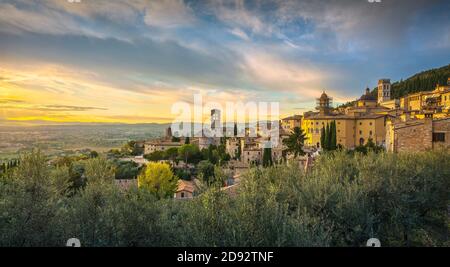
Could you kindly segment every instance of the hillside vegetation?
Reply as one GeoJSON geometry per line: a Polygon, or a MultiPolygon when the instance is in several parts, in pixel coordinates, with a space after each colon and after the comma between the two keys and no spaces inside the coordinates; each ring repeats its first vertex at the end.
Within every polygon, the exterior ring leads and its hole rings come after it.
{"type": "Polygon", "coordinates": [[[368,239],[374,237],[380,239],[382,246],[448,246],[449,230],[447,208],[449,193],[450,157],[448,150],[412,154],[370,153],[366,155],[358,153],[332,152],[320,157],[312,172],[306,174],[298,167],[281,165],[268,168],[255,168],[242,178],[237,196],[231,196],[213,186],[197,197],[191,200],[158,199],[149,191],[143,188],[135,188],[128,191],[120,191],[114,184],[114,173],[103,158],[90,159],[86,167],[87,185],[75,193],[68,191],[69,169],[64,167],[58,168],[48,166],[44,156],[39,153],[26,154],[21,160],[21,164],[0,179],[0,246],[64,246],[67,240],[74,237],[80,239],[82,246],[365,246],[368,239]]]}
{"type": "MultiPolygon", "coordinates": [[[[449,65],[421,72],[414,75],[405,80],[401,80],[393,83],[391,89],[391,93],[393,98],[397,98],[405,96],[409,94],[421,91],[429,91],[434,90],[437,84],[443,85],[447,84],[447,79],[450,78],[450,63],[449,65]]],[[[376,87],[374,91],[375,95],[377,92],[376,87]]]]}
{"type": "MultiPolygon", "coordinates": [[[[391,88],[391,97],[394,99],[402,97],[407,95],[413,93],[421,91],[429,91],[434,90],[437,84],[443,85],[447,84],[447,79],[450,78],[450,64],[445,66],[438,68],[427,70],[413,75],[405,80],[396,81],[392,83],[391,88]]],[[[351,106],[356,102],[352,101],[339,106],[344,107],[351,106]]],[[[377,89],[376,86],[370,93],[375,97],[377,97],[377,89]]]]}

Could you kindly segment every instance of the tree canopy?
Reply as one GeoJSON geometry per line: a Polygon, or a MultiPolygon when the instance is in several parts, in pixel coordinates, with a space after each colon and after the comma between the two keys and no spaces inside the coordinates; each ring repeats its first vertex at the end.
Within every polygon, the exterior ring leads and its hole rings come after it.
{"type": "Polygon", "coordinates": [[[283,143],[286,147],[285,152],[291,153],[296,157],[300,155],[304,155],[303,147],[304,145],[305,135],[303,131],[300,127],[295,127],[289,137],[283,140],[283,143]]]}
{"type": "Polygon", "coordinates": [[[173,173],[169,165],[165,163],[159,163],[151,162],[146,165],[144,172],[138,176],[138,187],[147,190],[152,193],[158,198],[164,198],[173,196],[177,188],[178,179],[173,173]]]}

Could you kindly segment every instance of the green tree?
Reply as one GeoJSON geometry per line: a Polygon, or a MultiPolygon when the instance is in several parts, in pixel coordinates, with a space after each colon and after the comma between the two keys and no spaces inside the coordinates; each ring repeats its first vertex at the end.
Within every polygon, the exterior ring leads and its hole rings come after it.
{"type": "Polygon", "coordinates": [[[323,151],[324,150],[326,149],[326,139],[327,141],[326,132],[326,128],[324,127],[322,127],[321,129],[320,144],[321,147],[323,151]]]}
{"type": "Polygon", "coordinates": [[[90,159],[85,162],[85,175],[88,183],[97,183],[102,184],[106,183],[113,184],[115,177],[115,168],[113,164],[104,157],[99,157],[97,158],[90,159]]]}
{"type": "Polygon", "coordinates": [[[336,150],[337,148],[337,139],[336,122],[334,121],[332,121],[330,125],[330,132],[329,139],[330,137],[329,146],[328,150],[336,150]]]}
{"type": "Polygon", "coordinates": [[[174,162],[177,161],[178,157],[178,148],[174,147],[172,147],[168,149],[163,153],[165,154],[164,157],[165,158],[174,162]]]}
{"type": "Polygon", "coordinates": [[[240,144],[239,143],[237,150],[237,152],[235,157],[238,161],[239,160],[241,159],[242,149],[240,144]]]}
{"type": "Polygon", "coordinates": [[[202,160],[204,161],[200,161],[197,166],[199,174],[200,179],[206,184],[209,185],[213,183],[214,181],[214,166],[211,162],[207,160],[202,160]]]}
{"type": "Polygon", "coordinates": [[[303,147],[305,138],[305,135],[300,127],[295,127],[292,132],[287,138],[283,140],[283,143],[286,147],[285,151],[289,153],[293,153],[294,157],[296,157],[300,155],[304,155],[303,147]]]}
{"type": "Polygon", "coordinates": [[[166,159],[166,155],[164,151],[155,151],[149,154],[144,155],[144,158],[150,161],[158,161],[166,159]]]}
{"type": "Polygon", "coordinates": [[[115,179],[135,179],[139,173],[139,167],[137,163],[130,161],[119,161],[115,162],[115,179]]]}
{"type": "Polygon", "coordinates": [[[262,161],[263,167],[268,167],[273,165],[272,154],[272,150],[269,146],[268,148],[264,148],[263,153],[263,163],[262,161]]]}
{"type": "Polygon", "coordinates": [[[99,156],[98,152],[94,151],[91,151],[89,155],[90,158],[97,158],[99,156]]]}
{"type": "Polygon", "coordinates": [[[204,159],[209,161],[213,164],[217,164],[219,162],[220,158],[219,154],[217,151],[217,147],[214,145],[210,144],[207,149],[203,154],[204,155],[203,157],[204,159]]]}
{"type": "Polygon", "coordinates": [[[123,145],[121,149],[121,153],[125,155],[133,155],[135,151],[135,147],[136,143],[135,141],[129,141],[123,145]]]}
{"type": "Polygon", "coordinates": [[[326,124],[325,133],[325,145],[324,147],[326,151],[330,150],[331,136],[330,124],[328,123],[326,124]]]}
{"type": "Polygon", "coordinates": [[[196,163],[200,156],[200,152],[198,146],[191,144],[185,144],[178,149],[178,153],[179,157],[183,159],[185,163],[196,163]]]}
{"type": "Polygon", "coordinates": [[[159,199],[172,197],[176,190],[177,186],[178,179],[173,173],[169,165],[165,163],[159,163],[151,162],[147,164],[143,173],[138,176],[138,187],[147,190],[153,194],[159,199]]]}
{"type": "Polygon", "coordinates": [[[56,240],[58,240],[58,232],[54,226],[60,223],[55,219],[61,206],[60,203],[64,200],[65,192],[69,186],[68,179],[68,170],[66,166],[53,171],[47,163],[47,158],[38,150],[34,150],[21,156],[21,164],[17,166],[6,180],[0,181],[0,246],[47,246],[54,245],[56,240]]]}

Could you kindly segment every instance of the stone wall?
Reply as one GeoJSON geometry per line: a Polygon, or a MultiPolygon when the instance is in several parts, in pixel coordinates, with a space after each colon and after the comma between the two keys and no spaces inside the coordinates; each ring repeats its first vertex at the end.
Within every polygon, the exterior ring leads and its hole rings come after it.
{"type": "Polygon", "coordinates": [[[445,118],[447,119],[437,120],[433,122],[433,132],[438,133],[444,133],[445,135],[445,142],[433,142],[433,148],[438,148],[442,147],[446,148],[450,148],[450,118],[445,118]]]}
{"type": "Polygon", "coordinates": [[[416,124],[400,127],[395,129],[394,143],[394,152],[403,152],[424,151],[432,149],[432,125],[431,120],[424,120],[416,124]]]}
{"type": "Polygon", "coordinates": [[[450,118],[445,119],[440,119],[432,121],[431,119],[425,119],[413,124],[395,127],[394,132],[394,152],[409,152],[424,151],[435,148],[450,148],[450,118]],[[433,142],[433,133],[445,133],[445,142],[433,142]]]}

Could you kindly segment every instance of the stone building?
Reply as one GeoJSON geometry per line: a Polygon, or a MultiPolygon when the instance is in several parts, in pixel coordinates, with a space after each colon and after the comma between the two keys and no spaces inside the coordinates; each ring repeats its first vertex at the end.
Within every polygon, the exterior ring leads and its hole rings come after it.
{"type": "Polygon", "coordinates": [[[391,100],[391,86],[390,79],[380,79],[378,82],[377,93],[378,91],[378,96],[377,101],[378,99],[378,104],[382,104],[384,102],[391,100]]]}
{"type": "Polygon", "coordinates": [[[294,115],[282,119],[280,125],[282,129],[286,132],[292,132],[295,127],[301,127],[301,123],[302,117],[301,115],[294,115]]]}
{"type": "Polygon", "coordinates": [[[392,152],[413,152],[424,151],[439,148],[450,148],[450,117],[444,118],[433,119],[432,114],[428,114],[424,119],[413,119],[405,121],[392,120],[387,122],[386,141],[386,150],[392,152]]]}
{"type": "Polygon", "coordinates": [[[194,194],[196,186],[194,182],[195,181],[192,181],[178,180],[178,186],[176,191],[174,194],[174,198],[177,199],[192,199],[194,196],[194,194]]]}
{"type": "Polygon", "coordinates": [[[411,94],[408,95],[399,99],[400,104],[400,108],[406,111],[410,112],[414,111],[418,112],[422,112],[425,110],[433,109],[439,112],[449,113],[450,105],[450,78],[449,78],[446,85],[437,85],[435,90],[429,91],[423,91],[411,94]]]}
{"type": "Polygon", "coordinates": [[[242,152],[241,159],[242,162],[247,164],[249,165],[256,164],[260,164],[262,163],[263,151],[261,148],[256,147],[252,148],[251,147],[247,148],[244,148],[242,152]]]}
{"type": "Polygon", "coordinates": [[[144,154],[150,154],[156,151],[164,151],[168,149],[173,147],[177,148],[181,146],[182,144],[182,142],[174,142],[162,140],[156,140],[154,141],[146,142],[144,146],[144,154]]]}
{"type": "Polygon", "coordinates": [[[236,157],[239,152],[241,144],[240,139],[236,137],[234,137],[226,139],[226,151],[230,156],[232,158],[236,158],[236,157]]]}
{"type": "Polygon", "coordinates": [[[370,91],[366,89],[365,94],[360,97],[354,107],[349,107],[343,111],[332,110],[331,105],[331,100],[326,93],[323,93],[319,99],[317,108],[319,112],[311,113],[313,112],[305,113],[302,123],[302,128],[306,135],[305,145],[310,146],[321,147],[320,140],[322,128],[334,121],[336,122],[336,140],[337,144],[347,148],[353,148],[357,146],[366,144],[369,139],[372,139],[375,144],[383,145],[385,141],[385,121],[390,115],[386,112],[390,109],[377,105],[376,98],[370,95],[370,91]]]}

